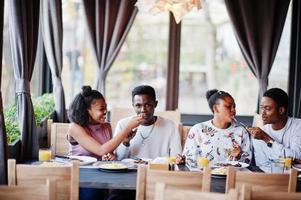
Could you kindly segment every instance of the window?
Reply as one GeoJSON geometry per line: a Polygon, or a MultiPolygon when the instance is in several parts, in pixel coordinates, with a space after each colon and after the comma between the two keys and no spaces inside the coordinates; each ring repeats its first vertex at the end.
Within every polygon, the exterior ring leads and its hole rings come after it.
{"type": "Polygon", "coordinates": [[[2,72],[1,83],[2,83],[1,87],[3,102],[3,106],[6,107],[13,104],[15,101],[15,83],[14,72],[13,68],[11,51],[10,46],[9,30],[8,17],[8,12],[9,6],[8,8],[8,3],[5,3],[4,13],[3,36],[3,41],[2,68],[2,72]]]}
{"type": "Polygon", "coordinates": [[[93,89],[95,81],[97,65],[92,53],[87,29],[84,14],[83,5],[81,1],[64,0],[62,1],[63,17],[63,63],[62,80],[65,93],[66,107],[69,107],[70,103],[73,99],[76,94],[80,92],[82,85],[91,85],[93,89]]]}
{"type": "Polygon", "coordinates": [[[147,84],[153,86],[156,91],[158,101],[159,101],[157,109],[160,110],[165,110],[166,93],[167,61],[168,37],[169,17],[168,13],[153,15],[148,13],[138,12],[135,21],[119,54],[109,72],[106,81],[106,96],[109,107],[115,106],[122,107],[127,107],[131,106],[131,92],[134,87],[143,84],[147,84]]]}
{"type": "MultiPolygon", "coordinates": [[[[235,99],[237,106],[237,114],[242,115],[252,115],[256,110],[257,106],[258,84],[257,80],[245,62],[236,40],[232,26],[224,2],[220,0],[211,0],[206,2],[207,6],[199,11],[192,12],[187,15],[182,22],[180,70],[180,87],[179,108],[182,113],[209,114],[211,112],[208,106],[205,94],[207,90],[215,88],[229,92],[235,99]]],[[[279,51],[273,67],[277,73],[288,74],[288,56],[289,34],[284,33],[281,43],[279,47],[279,51]]],[[[273,78],[275,73],[271,73],[270,86],[279,80],[273,78]]],[[[287,83],[287,76],[280,80],[283,88],[287,83]]],[[[290,28],[286,25],[285,30],[289,33],[290,28]]]]}
{"type": "Polygon", "coordinates": [[[271,70],[269,76],[269,88],[278,87],[282,89],[287,92],[288,86],[289,63],[289,57],[290,41],[291,21],[292,3],[290,3],[290,6],[287,15],[281,38],[276,56],[271,70]]]}

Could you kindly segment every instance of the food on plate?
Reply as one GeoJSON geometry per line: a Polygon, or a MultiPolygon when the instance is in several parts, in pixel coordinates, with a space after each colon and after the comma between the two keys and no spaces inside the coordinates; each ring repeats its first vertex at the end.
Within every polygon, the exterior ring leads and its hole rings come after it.
{"type": "Polygon", "coordinates": [[[239,163],[215,163],[215,166],[222,167],[226,167],[230,166],[237,167],[241,167],[243,166],[239,163]]]}
{"type": "Polygon", "coordinates": [[[228,174],[227,173],[227,168],[225,167],[222,167],[218,168],[212,169],[211,174],[224,175],[228,174]]]}
{"type": "Polygon", "coordinates": [[[103,164],[99,166],[100,168],[105,169],[126,169],[127,167],[127,166],[121,163],[106,163],[108,164],[103,164]]]}

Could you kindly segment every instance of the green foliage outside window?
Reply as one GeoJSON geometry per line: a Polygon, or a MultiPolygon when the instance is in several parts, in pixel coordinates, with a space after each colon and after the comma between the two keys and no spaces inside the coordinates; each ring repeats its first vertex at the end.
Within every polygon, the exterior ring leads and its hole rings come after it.
{"type": "MultiPolygon", "coordinates": [[[[36,123],[39,127],[45,118],[50,118],[52,113],[54,112],[55,106],[53,95],[54,94],[45,94],[41,96],[40,96],[33,100],[33,104],[34,112],[36,123]]],[[[6,131],[7,135],[7,143],[10,144],[12,143],[20,137],[20,133],[18,125],[17,114],[17,110],[16,105],[12,105],[4,109],[4,114],[6,131]]]]}

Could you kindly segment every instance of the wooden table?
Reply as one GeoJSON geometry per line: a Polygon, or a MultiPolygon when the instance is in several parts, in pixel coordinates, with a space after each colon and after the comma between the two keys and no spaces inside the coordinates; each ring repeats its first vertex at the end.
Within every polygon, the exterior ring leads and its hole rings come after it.
{"type": "MultiPolygon", "coordinates": [[[[111,189],[134,190],[136,190],[136,183],[137,171],[135,170],[129,170],[128,172],[118,173],[113,173],[103,172],[97,169],[81,168],[80,169],[80,187],[83,188],[94,188],[111,189]]],[[[217,192],[224,193],[225,191],[226,178],[220,178],[212,177],[211,182],[211,191],[213,192],[217,192]]],[[[297,191],[301,193],[301,183],[300,178],[297,183],[297,191]]],[[[251,171],[259,171],[261,170],[257,167],[253,168],[250,168],[251,171]]]]}

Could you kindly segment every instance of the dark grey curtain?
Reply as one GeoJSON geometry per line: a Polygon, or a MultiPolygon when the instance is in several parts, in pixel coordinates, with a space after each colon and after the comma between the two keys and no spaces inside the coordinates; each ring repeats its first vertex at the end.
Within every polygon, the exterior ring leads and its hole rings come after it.
{"type": "Polygon", "coordinates": [[[92,44],[92,49],[98,65],[97,80],[96,89],[104,93],[105,89],[105,79],[109,70],[125,40],[128,33],[133,23],[138,10],[135,6],[136,0],[100,0],[102,1],[94,0],[83,0],[84,9],[89,33],[92,44]]]}
{"type": "Polygon", "coordinates": [[[9,6],[9,25],[10,41],[12,54],[14,73],[16,84],[17,105],[19,126],[21,134],[21,147],[20,158],[21,160],[36,159],[38,156],[38,151],[39,147],[35,120],[30,92],[30,81],[32,76],[36,54],[37,43],[38,39],[39,6],[39,0],[24,1],[22,0],[11,0],[7,2],[9,6]]]}
{"type": "Polygon", "coordinates": [[[300,0],[293,0],[292,9],[292,17],[291,34],[290,59],[289,82],[288,89],[289,101],[289,105],[288,114],[291,116],[301,118],[301,50],[300,52],[301,44],[301,26],[300,28],[301,20],[301,4],[300,0]]]}
{"type": "MultiPolygon", "coordinates": [[[[7,138],[5,128],[4,118],[3,111],[3,106],[1,90],[0,91],[0,184],[7,184],[7,138]]],[[[0,71],[0,87],[1,89],[2,69],[2,59],[3,39],[3,30],[4,10],[4,0],[0,0],[0,66],[1,64],[0,71]]]]}
{"type": "Polygon", "coordinates": [[[275,57],[285,21],[286,16],[290,1],[291,0],[252,0],[248,1],[244,0],[224,0],[231,20],[233,24],[237,40],[246,61],[249,67],[259,82],[259,91],[258,100],[260,100],[263,94],[267,90],[268,84],[268,76],[272,66],[275,57]]]}
{"type": "Polygon", "coordinates": [[[51,70],[54,93],[55,103],[55,108],[57,116],[57,120],[60,122],[66,122],[66,115],[65,102],[64,91],[61,78],[62,68],[63,68],[62,61],[62,44],[63,38],[62,15],[62,4],[61,0],[43,0],[41,4],[41,21],[43,40],[47,59],[51,70]]]}
{"type": "Polygon", "coordinates": [[[179,86],[179,74],[180,58],[180,54],[181,32],[181,23],[177,24],[172,14],[170,12],[169,21],[169,36],[168,57],[168,64],[167,83],[166,104],[166,110],[175,110],[178,108],[179,86]]]}

